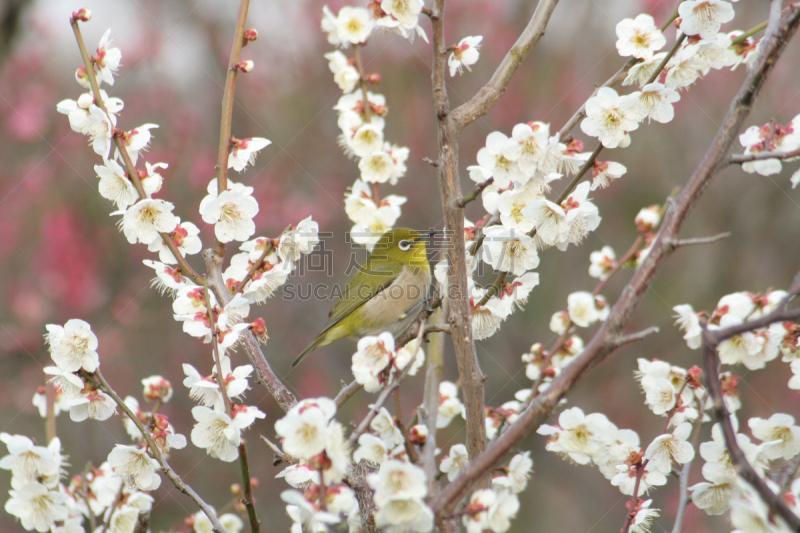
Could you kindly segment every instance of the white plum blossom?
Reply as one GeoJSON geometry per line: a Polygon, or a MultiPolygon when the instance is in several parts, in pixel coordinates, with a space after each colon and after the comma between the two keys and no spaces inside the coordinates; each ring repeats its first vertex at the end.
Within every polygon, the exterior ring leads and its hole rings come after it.
{"type": "Polygon", "coordinates": [[[253,164],[257,155],[257,152],[271,144],[271,141],[265,138],[256,137],[238,140],[233,141],[228,157],[227,168],[232,168],[238,172],[242,172],[247,166],[253,164]]]}
{"type": "Polygon", "coordinates": [[[660,30],[656,27],[652,16],[645,14],[640,14],[634,19],[625,18],[616,25],[616,33],[618,40],[615,45],[621,57],[632,56],[639,59],[651,59],[655,51],[660,50],[666,44],[666,40],[660,30]]]}
{"type": "Polygon", "coordinates": [[[441,429],[448,426],[454,417],[458,415],[465,416],[464,406],[458,398],[458,389],[454,383],[447,381],[441,381],[439,388],[439,406],[436,427],[441,429]]]}
{"type": "Polygon", "coordinates": [[[139,196],[133,184],[128,178],[124,169],[115,160],[104,160],[104,165],[94,165],[95,171],[100,179],[99,186],[99,193],[105,198],[111,201],[116,205],[118,209],[123,211],[138,201],[139,196]]]}
{"type": "Polygon", "coordinates": [[[590,136],[598,138],[605,148],[625,147],[629,142],[628,132],[635,130],[639,127],[638,115],[633,104],[633,100],[630,95],[620,97],[615,90],[608,87],[601,87],[595,95],[587,100],[585,107],[586,118],[582,120],[580,126],[582,131],[590,136]]]}
{"type": "Polygon", "coordinates": [[[390,181],[395,172],[395,163],[391,156],[386,152],[382,150],[378,150],[371,153],[359,161],[358,167],[360,171],[360,176],[363,181],[369,183],[386,183],[390,181]]]}
{"type": "Polygon", "coordinates": [[[58,368],[65,372],[75,372],[81,369],[91,372],[96,371],[99,366],[99,357],[97,353],[98,341],[89,324],[81,319],[70,319],[63,326],[52,324],[45,326],[48,332],[45,337],[52,358],[58,368]]]}
{"type": "Polygon", "coordinates": [[[607,278],[617,259],[614,250],[609,246],[604,246],[601,250],[592,252],[590,255],[590,261],[589,274],[591,277],[603,280],[607,278]]]}
{"type": "Polygon", "coordinates": [[[610,185],[612,180],[618,179],[624,175],[627,171],[627,168],[623,165],[619,163],[611,161],[602,161],[600,162],[595,162],[592,168],[592,180],[590,190],[594,191],[598,189],[606,188],[610,185]]]}
{"type": "MultiPolygon", "coordinates": [[[[175,320],[183,322],[183,331],[194,337],[204,338],[204,342],[211,342],[211,326],[206,305],[206,292],[203,287],[193,286],[187,286],[178,290],[177,296],[172,305],[175,320]]],[[[216,306],[217,302],[213,292],[209,291],[208,294],[209,301],[212,307],[216,306]]]]}
{"type": "Polygon", "coordinates": [[[645,85],[655,72],[666,55],[666,52],[662,52],[654,55],[649,59],[640,61],[631,67],[622,85],[627,86],[636,83],[641,87],[645,85]]]}
{"type": "Polygon", "coordinates": [[[518,181],[524,177],[516,162],[521,154],[521,146],[499,131],[494,131],[487,136],[485,147],[480,149],[477,154],[478,165],[484,169],[484,174],[494,177],[494,185],[501,189],[505,189],[514,181],[518,181]]]}
{"type": "Polygon", "coordinates": [[[338,37],[342,42],[345,47],[351,44],[362,44],[367,40],[375,24],[369,12],[366,8],[358,7],[344,6],[340,10],[336,18],[336,32],[338,37]]]}
{"type": "Polygon", "coordinates": [[[301,533],[305,531],[314,532],[327,532],[327,524],[335,524],[340,522],[339,516],[329,512],[317,509],[312,503],[307,500],[303,494],[295,490],[287,490],[282,492],[280,496],[283,501],[287,503],[287,512],[294,522],[291,531],[301,533]]]}
{"type": "Polygon", "coordinates": [[[661,123],[669,123],[674,117],[674,109],[672,104],[680,100],[680,96],[678,92],[671,88],[667,87],[660,83],[655,82],[644,86],[640,91],[635,92],[630,95],[634,112],[642,121],[646,118],[661,123]]]}
{"type": "Polygon", "coordinates": [[[481,249],[483,261],[491,265],[497,270],[512,273],[519,276],[539,265],[539,259],[537,249],[533,239],[521,231],[503,226],[492,226],[484,229],[484,243],[481,249]]]}
{"type": "Polygon", "coordinates": [[[145,259],[143,263],[155,271],[156,276],[151,282],[151,286],[155,287],[157,291],[162,294],[167,293],[173,295],[183,288],[190,287],[194,287],[194,283],[186,277],[180,268],[169,265],[159,262],[145,259]]]}
{"type": "Polygon", "coordinates": [[[295,262],[299,260],[302,254],[307,254],[311,253],[319,242],[319,225],[309,216],[299,222],[295,228],[284,233],[277,244],[277,254],[280,259],[286,262],[295,262]]]}
{"type": "Polygon", "coordinates": [[[231,462],[239,458],[238,447],[241,442],[241,431],[248,428],[257,418],[265,418],[265,414],[253,406],[236,406],[233,415],[233,420],[225,413],[212,410],[204,406],[197,406],[192,409],[192,414],[196,421],[195,425],[191,433],[191,442],[199,448],[204,448],[211,457],[217,458],[225,462],[231,462]]]}
{"type": "MultiPolygon", "coordinates": [[[[199,237],[200,229],[193,223],[188,221],[184,221],[175,226],[172,230],[168,232],[170,237],[177,247],[179,252],[184,256],[193,255],[199,253],[202,248],[202,242],[199,237]]],[[[177,260],[163,239],[159,238],[148,244],[148,250],[152,252],[158,252],[160,262],[166,264],[177,265],[177,260]]]]}
{"type": "Polygon", "coordinates": [[[89,418],[101,421],[106,420],[116,413],[116,405],[113,399],[104,392],[95,390],[80,394],[81,396],[72,400],[70,408],[70,419],[75,422],[79,422],[89,418]]]}
{"type": "Polygon", "coordinates": [[[675,325],[679,327],[684,334],[684,338],[687,344],[690,349],[696,349],[700,347],[702,343],[702,328],[697,313],[695,313],[691,305],[687,304],[681,304],[672,308],[677,314],[675,315],[676,321],[675,325]]]}
{"type": "Polygon", "coordinates": [[[652,520],[660,514],[659,509],[650,509],[650,505],[652,504],[652,499],[644,501],[640,501],[629,530],[630,533],[649,533],[652,520]]]}
{"type": "Polygon", "coordinates": [[[634,223],[637,229],[640,233],[644,233],[654,231],[659,225],[661,221],[661,209],[657,204],[642,208],[635,217],[634,223]]]}
{"type": "Polygon", "coordinates": [[[748,424],[752,431],[753,436],[764,442],[763,454],[765,458],[774,460],[779,458],[790,459],[800,452],[800,427],[796,426],[794,417],[788,414],[774,413],[769,419],[765,419],[757,417],[749,419],[748,424]]]}
{"type": "Polygon", "coordinates": [[[255,225],[252,218],[259,212],[258,202],[251,196],[252,188],[240,188],[225,191],[208,201],[205,205],[201,204],[201,214],[204,222],[214,225],[215,235],[220,242],[226,243],[234,240],[247,241],[255,232],[255,225]]]}
{"type": "Polygon", "coordinates": [[[283,440],[283,450],[294,458],[308,459],[320,453],[325,449],[330,433],[329,424],[336,411],[336,406],[332,400],[323,397],[314,399],[306,399],[297,404],[282,418],[275,422],[275,431],[283,440]]]}
{"type": "Polygon", "coordinates": [[[398,32],[399,34],[413,42],[416,35],[420,35],[428,43],[427,36],[419,24],[419,15],[421,14],[424,4],[422,0],[380,0],[380,8],[386,14],[376,21],[376,26],[392,29],[398,32]]]}
{"type": "Polygon", "coordinates": [[[505,488],[513,493],[519,493],[525,490],[529,480],[533,466],[533,461],[530,457],[530,451],[526,451],[515,455],[510,462],[508,468],[508,472],[506,476],[494,477],[492,486],[505,488]]]}
{"type": "Polygon", "coordinates": [[[519,501],[516,494],[504,490],[496,491],[488,489],[481,489],[473,493],[466,508],[470,512],[462,519],[468,533],[480,533],[485,530],[501,533],[509,529],[511,521],[516,515],[519,509],[519,501]]]}
{"type": "Polygon", "coordinates": [[[681,18],[680,30],[687,35],[698,35],[704,39],[714,39],[722,24],[733,19],[734,15],[733,6],[726,0],[687,0],[679,5],[678,13],[681,18]]]}
{"type": "Polygon", "coordinates": [[[731,500],[741,492],[735,477],[721,476],[710,478],[706,475],[707,481],[696,484],[688,488],[691,494],[693,504],[710,515],[721,515],[728,511],[730,507],[731,500]]]}
{"type": "MultiPolygon", "coordinates": [[[[633,467],[627,464],[617,465],[617,473],[611,480],[611,484],[618,487],[623,494],[632,495],[637,481],[639,467],[633,467]]],[[[666,476],[655,468],[649,461],[644,467],[643,473],[639,482],[637,497],[648,493],[653,486],[662,486],[666,484],[667,480],[666,476]]]]}
{"type": "Polygon", "coordinates": [[[388,460],[382,464],[378,472],[367,475],[367,482],[374,491],[374,502],[379,508],[384,506],[392,500],[399,500],[422,499],[427,495],[427,481],[424,471],[420,467],[407,463],[395,460],[388,460]]]}
{"type": "Polygon", "coordinates": [[[383,120],[376,120],[369,123],[365,123],[358,127],[353,134],[345,138],[347,146],[356,157],[365,158],[382,149],[384,143],[383,128],[384,124],[383,120]]]}
{"type": "Polygon", "coordinates": [[[469,459],[466,446],[462,444],[456,444],[451,447],[449,455],[443,458],[440,464],[440,471],[446,474],[449,481],[453,481],[468,464],[469,463],[469,459]]]}
{"type": "Polygon", "coordinates": [[[377,392],[382,386],[380,376],[391,361],[395,354],[394,336],[389,332],[384,332],[377,336],[366,336],[358,340],[357,351],[352,358],[352,371],[357,382],[363,385],[367,392],[377,392]]]}
{"type": "Polygon", "coordinates": [[[371,434],[365,433],[360,436],[358,440],[359,446],[353,454],[353,460],[357,463],[364,459],[374,462],[379,465],[383,463],[387,459],[388,453],[386,445],[383,440],[371,434]]]}
{"type": "Polygon", "coordinates": [[[303,463],[295,463],[288,466],[274,477],[279,478],[284,478],[287,483],[294,488],[300,488],[304,487],[313,480],[315,483],[319,481],[319,475],[318,471],[307,464],[303,463]]]}
{"type": "Polygon", "coordinates": [[[593,231],[599,226],[601,219],[597,206],[588,199],[590,188],[589,182],[581,182],[561,205],[566,217],[560,240],[556,245],[562,251],[566,249],[569,244],[579,244],[589,232],[593,231]]]}
{"type": "Polygon", "coordinates": [[[125,211],[123,217],[123,231],[128,241],[132,244],[138,242],[149,244],[156,239],[160,238],[159,233],[167,233],[171,231],[179,224],[180,220],[172,212],[174,205],[163,200],[150,198],[140,200],[125,211]]]}
{"type": "Polygon", "coordinates": [[[351,64],[346,56],[340,50],[335,50],[324,55],[325,58],[329,60],[328,67],[334,75],[334,81],[344,93],[350,93],[356,86],[360,79],[359,71],[351,64]]]}
{"type": "Polygon", "coordinates": [[[589,464],[594,456],[607,444],[607,439],[614,434],[614,427],[603,414],[599,413],[585,415],[580,408],[575,407],[563,411],[558,418],[559,426],[542,425],[537,430],[538,434],[550,436],[545,449],[567,456],[578,464],[589,464]]]}
{"type": "Polygon", "coordinates": [[[669,474],[672,469],[672,465],[673,461],[679,464],[683,464],[693,459],[695,454],[693,446],[687,440],[691,433],[692,426],[689,422],[684,422],[677,426],[672,433],[664,434],[657,437],[653,441],[647,448],[643,457],[649,460],[657,469],[664,474],[669,474]]]}
{"type": "MultiPolygon", "coordinates": [[[[54,483],[46,483],[54,489],[58,481],[60,470],[60,455],[56,456],[49,447],[36,446],[31,439],[22,435],[11,435],[7,433],[0,433],[0,440],[6,444],[9,454],[0,459],[0,469],[10,470],[12,475],[12,486],[16,487],[28,483],[39,482],[40,478],[46,478],[54,483]]],[[[58,445],[60,450],[60,441],[58,445]]]]}
{"type": "Polygon", "coordinates": [[[470,67],[478,61],[479,55],[480,44],[483,38],[482,36],[469,36],[460,40],[458,44],[454,46],[452,51],[448,58],[448,64],[451,77],[457,73],[462,74],[462,67],[471,72],[470,67]]]}
{"type": "Polygon", "coordinates": [[[128,487],[143,491],[151,491],[160,487],[161,479],[158,473],[160,466],[157,460],[152,457],[143,449],[117,444],[113,450],[109,453],[108,462],[116,474],[120,475],[128,487]]]}
{"type": "Polygon", "coordinates": [[[21,520],[23,528],[29,531],[35,530],[42,533],[48,532],[54,526],[56,521],[62,521],[67,519],[69,514],[67,503],[68,497],[66,493],[55,490],[51,490],[39,483],[27,483],[9,491],[10,498],[5,505],[5,511],[21,520]]]}
{"type": "Polygon", "coordinates": [[[531,188],[526,186],[521,188],[515,188],[502,192],[499,196],[497,202],[497,207],[500,214],[500,219],[501,223],[504,227],[517,230],[521,233],[528,233],[534,228],[534,221],[528,216],[528,212],[525,209],[530,201],[541,197],[531,188]]]}
{"type": "Polygon", "coordinates": [[[570,294],[567,299],[569,318],[574,324],[580,327],[587,327],[600,319],[596,303],[595,296],[588,292],[584,291],[578,291],[570,294]]]}
{"type": "MultiPolygon", "coordinates": [[[[121,142],[126,148],[132,162],[135,166],[140,152],[147,150],[152,137],[150,130],[159,127],[157,124],[148,123],[138,127],[130,131],[123,133],[120,137],[121,142]]],[[[118,147],[115,151],[115,159],[122,159],[118,147]]]]}
{"type": "Polygon", "coordinates": [[[97,50],[96,55],[92,56],[94,68],[97,74],[97,79],[98,83],[104,82],[110,85],[114,86],[114,75],[119,68],[122,56],[121,50],[117,47],[110,46],[114,41],[110,37],[111,29],[107,29],[101,38],[97,50]]]}
{"type": "Polygon", "coordinates": [[[667,73],[663,84],[670,89],[685,89],[694,83],[701,75],[705,65],[701,58],[697,54],[697,49],[695,45],[689,45],[679,49],[676,54],[672,56],[667,64],[666,69],[667,73]]]}
{"type": "Polygon", "coordinates": [[[375,432],[386,445],[388,450],[403,443],[403,436],[394,419],[385,408],[382,406],[370,423],[370,429],[375,432]]]}

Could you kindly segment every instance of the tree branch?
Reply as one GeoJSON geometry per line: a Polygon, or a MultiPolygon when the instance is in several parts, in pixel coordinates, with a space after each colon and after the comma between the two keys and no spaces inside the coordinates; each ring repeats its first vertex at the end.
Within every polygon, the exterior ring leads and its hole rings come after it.
{"type": "MultiPolygon", "coordinates": [[[[246,352],[257,372],[259,380],[267,389],[282,409],[286,412],[297,403],[295,397],[286,387],[272,369],[257,340],[250,330],[242,332],[242,341],[246,352]]],[[[222,306],[226,305],[232,298],[226,287],[221,274],[222,257],[217,255],[214,250],[207,249],[202,254],[206,264],[209,288],[213,291],[222,306]]]]}
{"type": "MultiPolygon", "coordinates": [[[[480,89],[476,95],[453,111],[453,120],[456,131],[460,131],[471,122],[482,116],[494,105],[505,90],[511,79],[532,47],[543,37],[550,18],[559,0],[540,0],[527,26],[503,59],[486,85],[480,89]]],[[[440,9],[440,18],[443,13],[443,9],[440,9]]],[[[437,21],[433,20],[434,28],[437,21]]]]}
{"type": "MultiPolygon", "coordinates": [[[[241,0],[233,39],[223,95],[221,109],[220,130],[218,152],[216,168],[217,190],[218,195],[227,190],[228,158],[230,149],[232,116],[235,88],[238,72],[237,64],[240,60],[242,48],[244,44],[244,34],[249,5],[249,0],[241,0]]],[[[215,253],[220,256],[224,256],[225,250],[225,245],[215,238],[215,253]]]]}
{"type": "Polygon", "coordinates": [[[789,152],[761,152],[746,154],[737,154],[731,155],[727,162],[729,164],[742,164],[748,162],[761,160],[774,159],[785,160],[796,157],[800,157],[800,149],[789,152]]]}
{"type": "MultiPolygon", "coordinates": [[[[436,0],[432,15],[434,63],[432,77],[434,107],[438,121],[439,164],[438,169],[443,212],[448,239],[446,251],[449,264],[448,282],[452,287],[443,289],[449,297],[449,311],[447,319],[452,329],[452,340],[461,381],[466,413],[467,431],[466,444],[470,459],[474,459],[484,450],[486,439],[484,416],[484,399],[483,376],[478,363],[472,332],[468,294],[465,241],[464,234],[464,210],[457,205],[462,196],[458,168],[458,139],[459,125],[450,113],[450,106],[445,83],[447,56],[444,31],[444,0],[436,0]]],[[[551,0],[542,0],[542,4],[555,3],[551,0]]],[[[488,485],[489,479],[486,475],[483,481],[488,485]]]]}
{"type": "Polygon", "coordinates": [[[506,432],[489,445],[481,455],[472,459],[463,472],[431,502],[431,507],[438,517],[448,516],[458,502],[464,497],[475,481],[488,472],[513,448],[519,444],[531,430],[544,422],[557,404],[587,372],[597,365],[612,351],[608,340],[622,332],[664,261],[673,251],[669,241],[675,239],[685,219],[715,175],[726,156],[736,135],[739,131],[767,77],[800,23],[800,11],[794,7],[781,22],[776,33],[764,41],[761,53],[730,106],[728,113],[706,153],[666,214],[661,230],[649,253],[624,289],[621,296],[611,310],[609,318],[586,345],[582,353],[557,376],[546,390],[531,403],[506,432]]]}

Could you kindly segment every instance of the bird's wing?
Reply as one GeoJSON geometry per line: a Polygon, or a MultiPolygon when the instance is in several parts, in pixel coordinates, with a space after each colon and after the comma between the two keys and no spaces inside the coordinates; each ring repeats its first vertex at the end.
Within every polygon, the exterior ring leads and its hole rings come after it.
{"type": "Polygon", "coordinates": [[[345,288],[341,297],[334,305],[329,314],[329,320],[320,335],[327,331],[383,290],[390,286],[400,274],[403,268],[401,263],[384,264],[377,266],[371,266],[368,261],[365,267],[365,273],[359,272],[352,278],[345,288]]]}

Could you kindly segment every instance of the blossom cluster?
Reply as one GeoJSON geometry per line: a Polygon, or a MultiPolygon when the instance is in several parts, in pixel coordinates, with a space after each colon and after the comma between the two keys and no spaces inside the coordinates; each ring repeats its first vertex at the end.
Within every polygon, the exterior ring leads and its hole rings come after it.
{"type": "Polygon", "coordinates": [[[424,4],[419,0],[400,0],[371,1],[368,7],[345,6],[335,15],[325,5],[321,26],[331,44],[338,48],[325,54],[335,81],[343,93],[334,108],[338,112],[339,142],[347,156],[357,159],[360,176],[345,196],[345,211],[354,224],[350,232],[354,242],[371,248],[382,234],[393,227],[401,213],[400,206],[407,202],[405,197],[394,195],[380,196],[379,185],[388,183],[394,185],[405,175],[409,149],[387,141],[384,136],[385,118],[388,112],[385,96],[368,90],[368,86],[380,82],[380,74],[366,74],[363,69],[360,52],[376,28],[391,30],[411,40],[417,34],[427,38],[418,21],[424,4]],[[353,57],[349,57],[343,52],[353,46],[353,57]]]}

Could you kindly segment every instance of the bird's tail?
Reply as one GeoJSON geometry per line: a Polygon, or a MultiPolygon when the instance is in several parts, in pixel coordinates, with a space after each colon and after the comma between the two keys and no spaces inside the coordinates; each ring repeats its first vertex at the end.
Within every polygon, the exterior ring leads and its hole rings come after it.
{"type": "Polygon", "coordinates": [[[299,364],[306,356],[322,345],[325,339],[325,335],[320,335],[308,346],[304,349],[291,365],[293,368],[299,364]]]}

